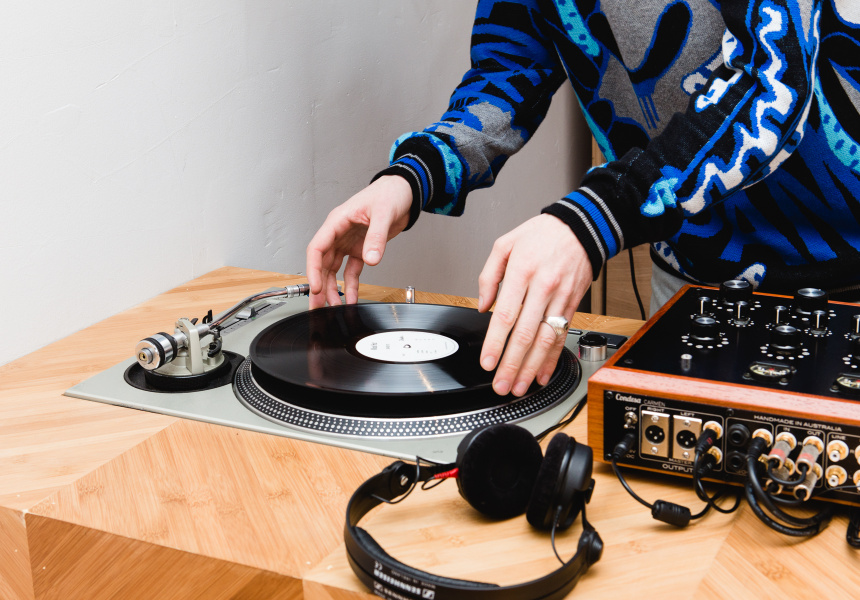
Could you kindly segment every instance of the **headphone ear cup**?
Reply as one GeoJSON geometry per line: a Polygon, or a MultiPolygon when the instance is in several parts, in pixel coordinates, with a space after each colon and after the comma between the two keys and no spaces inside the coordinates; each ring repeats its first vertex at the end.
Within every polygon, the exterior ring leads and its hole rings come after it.
{"type": "Polygon", "coordinates": [[[541,448],[531,433],[520,427],[508,423],[482,428],[471,433],[463,440],[458,448],[457,468],[458,472],[457,484],[462,497],[479,512],[494,519],[506,519],[523,513],[527,507],[542,460],[541,448]]]}
{"type": "Polygon", "coordinates": [[[560,508],[558,529],[564,529],[570,526],[578,515],[584,500],[581,493],[588,489],[591,479],[593,460],[593,450],[588,446],[577,443],[574,439],[563,433],[558,433],[552,439],[547,447],[546,454],[538,474],[526,514],[528,522],[534,527],[540,529],[551,529],[556,518],[556,511],[560,508]]]}

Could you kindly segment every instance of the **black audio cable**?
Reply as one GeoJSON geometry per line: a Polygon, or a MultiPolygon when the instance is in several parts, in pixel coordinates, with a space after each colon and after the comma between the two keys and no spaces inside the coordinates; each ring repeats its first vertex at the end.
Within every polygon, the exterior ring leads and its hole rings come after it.
{"type": "Polygon", "coordinates": [[[642,498],[633,491],[621,472],[617,463],[635,444],[636,436],[628,432],[614,448],[611,454],[611,465],[616,476],[626,491],[640,503],[650,509],[653,518],[679,528],[685,527],[692,521],[703,517],[709,512],[711,505],[707,503],[702,511],[693,515],[688,507],[658,499],[652,504],[642,498]]]}
{"type": "Polygon", "coordinates": [[[632,248],[628,248],[628,253],[632,286],[634,294],[640,313],[641,319],[646,321],[646,315],[645,310],[638,287],[636,277],[634,256],[632,248]]]}
{"type": "Polygon", "coordinates": [[[810,537],[818,534],[831,518],[834,511],[832,506],[827,506],[817,513],[809,517],[798,517],[785,512],[777,506],[772,495],[764,490],[759,480],[761,468],[759,460],[767,445],[765,438],[755,437],[752,442],[747,454],[747,468],[748,474],[744,489],[746,498],[755,515],[764,523],[779,533],[796,537],[810,537]]]}
{"type": "Polygon", "coordinates": [[[569,424],[572,423],[585,407],[587,402],[587,397],[583,397],[581,401],[574,408],[568,417],[549,427],[543,431],[534,436],[540,442],[550,433],[554,431],[565,427],[569,424]]]}
{"type": "Polygon", "coordinates": [[[695,455],[693,471],[693,476],[694,488],[698,497],[713,509],[720,513],[727,514],[734,512],[739,508],[742,497],[742,493],[738,492],[735,497],[735,502],[730,507],[726,508],[720,506],[715,502],[723,497],[723,490],[718,491],[715,495],[710,496],[704,488],[703,478],[708,476],[713,469],[717,464],[717,458],[712,453],[708,452],[703,453],[697,450],[695,455]]]}
{"type": "MultiPolygon", "coordinates": [[[[848,522],[846,530],[846,542],[853,548],[860,549],[860,507],[854,506],[847,506],[847,513],[848,522]]],[[[815,494],[814,498],[819,498],[833,492],[845,490],[857,491],[859,487],[855,484],[847,484],[828,488],[815,494]]]]}
{"type": "Polygon", "coordinates": [[[849,509],[848,515],[849,521],[846,533],[846,541],[852,548],[860,549],[860,508],[852,506],[849,509]]]}
{"type": "Polygon", "coordinates": [[[800,485],[806,478],[809,468],[808,464],[802,463],[797,468],[797,478],[791,479],[785,479],[781,477],[776,473],[776,469],[779,468],[779,462],[775,459],[770,459],[767,464],[767,476],[775,483],[781,486],[785,489],[792,489],[800,485]]]}

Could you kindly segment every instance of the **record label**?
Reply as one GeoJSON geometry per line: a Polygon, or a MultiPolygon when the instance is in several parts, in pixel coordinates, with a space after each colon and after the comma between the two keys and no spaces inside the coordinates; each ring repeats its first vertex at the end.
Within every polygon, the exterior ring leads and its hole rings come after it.
{"type": "Polygon", "coordinates": [[[456,353],[459,347],[456,341],[446,336],[426,331],[403,330],[383,332],[369,335],[357,341],[355,348],[357,352],[363,356],[379,361],[401,363],[416,363],[436,360],[450,356],[456,353]]]}

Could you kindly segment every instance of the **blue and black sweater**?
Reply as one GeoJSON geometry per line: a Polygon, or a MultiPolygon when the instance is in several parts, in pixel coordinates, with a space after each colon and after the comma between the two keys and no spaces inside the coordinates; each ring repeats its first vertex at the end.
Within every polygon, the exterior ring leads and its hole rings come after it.
{"type": "Polygon", "coordinates": [[[545,116],[552,96],[565,79],[570,80],[594,136],[609,162],[586,173],[580,188],[543,210],[567,222],[584,245],[596,276],[606,260],[625,248],[650,242],[655,263],[689,280],[704,283],[746,278],[762,291],[790,293],[802,284],[834,291],[860,287],[860,3],[855,0],[722,0],[479,0],[472,37],[471,68],[454,92],[443,118],[423,131],[404,135],[395,142],[387,172],[402,174],[411,182],[414,196],[412,223],[421,211],[461,215],[468,191],[491,185],[505,161],[528,141],[545,116]]]}

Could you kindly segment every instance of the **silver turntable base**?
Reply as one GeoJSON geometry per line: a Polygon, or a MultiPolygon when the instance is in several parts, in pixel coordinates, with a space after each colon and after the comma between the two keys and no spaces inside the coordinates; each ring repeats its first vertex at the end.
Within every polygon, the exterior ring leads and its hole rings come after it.
{"type": "MultiPolygon", "coordinates": [[[[264,412],[250,407],[238,398],[235,389],[236,383],[208,390],[171,393],[153,392],[136,388],[126,382],[124,374],[137,361],[132,357],[80,383],[65,392],[68,396],[205,422],[411,460],[419,457],[436,462],[453,462],[456,457],[456,448],[463,436],[476,425],[492,422],[515,422],[536,434],[559,422],[585,397],[587,380],[603,363],[578,361],[580,378],[577,383],[545,405],[519,412],[506,407],[519,401],[513,397],[499,398],[499,406],[465,413],[423,419],[429,426],[426,434],[405,436],[391,432],[408,425],[409,419],[391,419],[391,427],[370,435],[306,426],[299,421],[294,424],[278,422],[264,412]],[[453,419],[461,425],[454,427],[432,427],[433,422],[449,422],[453,419]]],[[[222,331],[223,349],[247,357],[252,340],[263,329],[284,318],[308,309],[307,297],[286,300],[266,299],[255,306],[255,316],[238,320],[222,331]]],[[[575,356],[581,332],[569,334],[566,344],[575,356]]],[[[314,416],[309,422],[329,421],[332,416],[308,411],[314,416]]],[[[610,346],[607,356],[615,352],[610,346]]],[[[277,400],[288,407],[290,403],[277,400]]],[[[360,417],[349,417],[360,421],[360,417]]]]}

